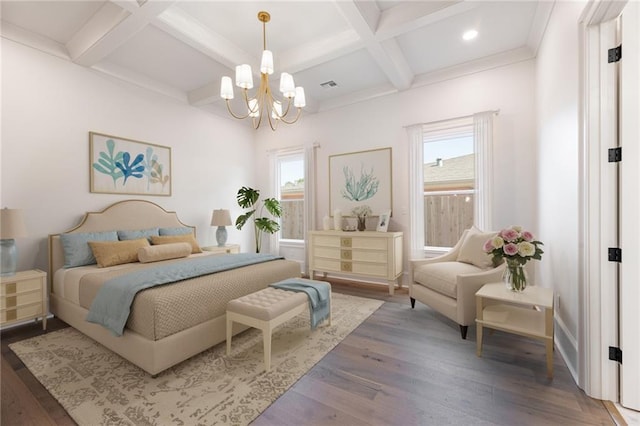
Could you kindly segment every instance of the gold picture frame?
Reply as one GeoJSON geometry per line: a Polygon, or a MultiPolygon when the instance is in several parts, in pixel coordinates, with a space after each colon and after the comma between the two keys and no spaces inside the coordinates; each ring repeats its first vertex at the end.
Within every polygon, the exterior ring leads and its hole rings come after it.
{"type": "Polygon", "coordinates": [[[95,132],[89,132],[90,156],[90,193],[141,195],[171,196],[172,190],[171,159],[171,148],[163,146],[95,132]]]}
{"type": "Polygon", "coordinates": [[[340,210],[343,216],[353,216],[351,212],[355,207],[365,205],[370,207],[372,211],[371,216],[378,216],[383,212],[392,210],[392,147],[369,150],[329,156],[329,211],[332,216],[336,210],[340,210]]]}

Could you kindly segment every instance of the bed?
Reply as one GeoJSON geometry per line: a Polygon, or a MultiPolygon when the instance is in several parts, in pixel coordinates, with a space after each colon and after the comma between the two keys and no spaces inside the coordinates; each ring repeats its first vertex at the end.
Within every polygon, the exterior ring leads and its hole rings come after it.
{"type": "MultiPolygon", "coordinates": [[[[105,272],[119,275],[123,269],[147,267],[139,262],[99,268],[95,265],[65,268],[65,252],[62,239],[115,230],[128,232],[155,227],[165,229],[191,228],[195,237],[195,227],[190,227],[179,220],[175,212],[169,212],[153,202],[141,200],[126,200],[114,204],[99,212],[86,213],[80,224],[65,233],[49,235],[49,274],[50,308],[54,315],[152,375],[156,375],[166,369],[196,354],[225,340],[225,309],[227,301],[266,288],[269,284],[283,279],[300,276],[300,265],[296,262],[283,259],[277,259],[143,290],[136,295],[131,306],[131,312],[121,337],[101,325],[86,321],[88,310],[87,303],[81,303],[83,277],[105,272]]],[[[241,326],[234,329],[234,335],[247,328],[241,326]]],[[[189,255],[187,259],[197,256],[213,255],[206,253],[189,255]]],[[[178,262],[179,258],[162,262],[178,262]]],[[[238,256],[232,254],[221,256],[238,256]]]]}

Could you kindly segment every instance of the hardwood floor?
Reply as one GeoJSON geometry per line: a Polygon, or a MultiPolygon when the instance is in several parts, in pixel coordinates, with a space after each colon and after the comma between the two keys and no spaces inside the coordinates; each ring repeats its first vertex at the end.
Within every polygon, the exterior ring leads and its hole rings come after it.
{"type": "MultiPolygon", "coordinates": [[[[461,340],[457,325],[419,303],[411,310],[405,288],[390,297],[383,286],[349,285],[335,280],[332,291],[388,301],[254,421],[254,425],[492,425],[612,425],[625,423],[613,419],[602,401],[589,398],[577,387],[559,354],[554,354],[554,380],[546,379],[545,350],[543,343],[495,331],[485,337],[482,358],[475,356],[475,327],[469,327],[468,340],[461,340]]],[[[30,373],[8,347],[10,343],[43,333],[38,323],[3,331],[1,335],[2,367],[1,425],[73,425],[73,421],[55,400],[30,373]]],[[[67,327],[61,320],[48,320],[49,331],[67,327]]]]}

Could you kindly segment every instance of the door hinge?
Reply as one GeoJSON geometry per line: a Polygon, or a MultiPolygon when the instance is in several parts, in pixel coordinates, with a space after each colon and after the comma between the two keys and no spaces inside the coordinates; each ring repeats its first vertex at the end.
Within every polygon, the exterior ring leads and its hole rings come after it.
{"type": "Polygon", "coordinates": [[[609,346],[609,360],[618,361],[616,362],[622,363],[622,350],[618,347],[609,346]]]}
{"type": "Polygon", "coordinates": [[[622,254],[622,252],[620,248],[608,248],[608,261],[613,262],[621,262],[622,254]]]}
{"type": "Polygon", "coordinates": [[[619,46],[614,48],[608,49],[608,63],[612,63],[617,62],[621,59],[621,55],[622,49],[620,44],[619,46]]]}
{"type": "Polygon", "coordinates": [[[621,147],[617,147],[615,148],[609,148],[608,151],[608,161],[609,163],[620,162],[622,159],[622,149],[621,147]]]}

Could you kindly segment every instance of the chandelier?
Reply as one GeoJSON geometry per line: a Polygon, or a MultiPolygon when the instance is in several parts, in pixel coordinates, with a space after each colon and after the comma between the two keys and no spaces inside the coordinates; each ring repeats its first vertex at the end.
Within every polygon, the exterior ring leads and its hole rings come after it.
{"type": "Polygon", "coordinates": [[[261,124],[264,115],[266,114],[271,129],[275,131],[280,120],[286,124],[293,124],[299,119],[302,109],[306,104],[304,89],[300,87],[295,87],[293,76],[285,72],[281,73],[280,82],[280,90],[283,99],[276,98],[273,94],[269,85],[269,77],[274,71],[272,52],[266,48],[266,23],[270,21],[270,13],[261,10],[258,14],[258,20],[263,24],[263,51],[260,69],[260,84],[254,96],[249,96],[249,89],[253,89],[253,77],[250,65],[244,64],[236,66],[235,84],[242,89],[242,93],[247,109],[246,115],[238,115],[233,112],[230,105],[230,100],[234,98],[233,86],[231,78],[227,76],[222,77],[221,82],[220,96],[225,99],[228,111],[234,118],[241,119],[251,117],[254,128],[258,129],[261,124]],[[293,111],[292,104],[297,110],[295,117],[291,117],[293,111]],[[283,110],[283,103],[287,104],[283,110]]]}

